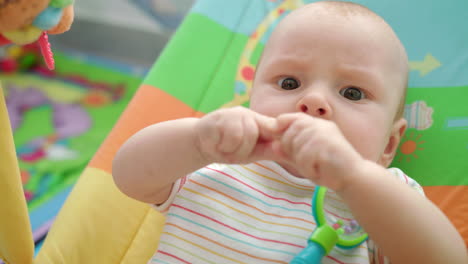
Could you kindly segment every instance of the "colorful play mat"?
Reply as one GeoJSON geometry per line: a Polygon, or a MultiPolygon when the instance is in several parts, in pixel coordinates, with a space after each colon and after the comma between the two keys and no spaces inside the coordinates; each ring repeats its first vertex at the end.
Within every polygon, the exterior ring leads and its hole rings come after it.
{"type": "Polygon", "coordinates": [[[0,74],[0,80],[2,84],[12,127],[25,195],[28,205],[34,240],[39,241],[43,238],[73,185],[128,103],[142,79],[144,71],[138,68],[86,55],[56,53],[55,57],[57,68],[54,73],[39,65],[27,70],[0,74]]]}

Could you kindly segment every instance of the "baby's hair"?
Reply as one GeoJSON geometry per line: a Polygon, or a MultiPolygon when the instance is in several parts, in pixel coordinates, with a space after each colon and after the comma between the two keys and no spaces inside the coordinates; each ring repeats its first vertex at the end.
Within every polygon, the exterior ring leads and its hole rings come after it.
{"type": "Polygon", "coordinates": [[[326,0],[324,1],[320,1],[315,3],[315,5],[325,7],[327,11],[328,10],[332,11],[336,13],[337,12],[344,16],[363,15],[369,15],[382,19],[381,17],[371,10],[365,6],[357,3],[346,1],[326,0]]]}

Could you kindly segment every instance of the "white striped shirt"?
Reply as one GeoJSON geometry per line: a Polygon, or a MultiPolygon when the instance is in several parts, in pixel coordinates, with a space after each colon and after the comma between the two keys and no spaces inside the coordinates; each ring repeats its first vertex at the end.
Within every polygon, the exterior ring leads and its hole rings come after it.
{"type": "MultiPolygon", "coordinates": [[[[161,236],[158,250],[149,263],[268,263],[287,263],[306,246],[308,238],[316,226],[315,222],[311,214],[311,199],[315,185],[309,180],[293,176],[276,163],[269,161],[262,161],[245,165],[212,164],[177,181],[168,200],[157,209],[166,214],[166,224],[161,236]]],[[[350,263],[357,264],[380,260],[374,247],[368,248],[371,242],[367,242],[354,249],[341,249],[336,247],[323,259],[322,264],[350,263]]],[[[336,194],[328,191],[326,212],[338,219],[353,218],[349,210],[336,194]]],[[[398,169],[392,168],[390,171],[411,186],[422,191],[420,186],[398,169]]]]}

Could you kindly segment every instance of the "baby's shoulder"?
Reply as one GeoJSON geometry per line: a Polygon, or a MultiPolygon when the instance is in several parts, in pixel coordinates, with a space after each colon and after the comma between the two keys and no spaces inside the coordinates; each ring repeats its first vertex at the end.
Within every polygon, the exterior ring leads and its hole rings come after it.
{"type": "Polygon", "coordinates": [[[424,193],[423,189],[419,183],[416,180],[409,176],[404,172],[400,169],[395,167],[387,168],[387,170],[394,176],[401,181],[405,183],[417,191],[421,194],[424,195],[424,193]]]}

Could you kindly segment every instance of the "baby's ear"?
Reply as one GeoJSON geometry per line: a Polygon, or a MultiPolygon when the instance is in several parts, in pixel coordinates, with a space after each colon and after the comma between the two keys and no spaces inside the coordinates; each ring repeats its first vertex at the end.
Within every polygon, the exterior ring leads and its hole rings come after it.
{"type": "Polygon", "coordinates": [[[389,136],[387,144],[385,149],[380,158],[379,162],[382,166],[387,167],[391,164],[396,153],[396,151],[407,127],[407,122],[404,118],[400,118],[394,122],[391,132],[389,136]]]}

